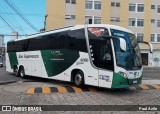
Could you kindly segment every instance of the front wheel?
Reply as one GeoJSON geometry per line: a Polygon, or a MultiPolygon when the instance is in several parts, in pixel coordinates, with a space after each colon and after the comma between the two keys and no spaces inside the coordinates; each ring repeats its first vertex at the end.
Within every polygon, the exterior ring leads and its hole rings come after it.
{"type": "Polygon", "coordinates": [[[79,71],[75,73],[74,78],[74,84],[79,87],[85,86],[84,85],[84,75],[82,71],[79,71]]]}
{"type": "Polygon", "coordinates": [[[19,71],[19,74],[21,78],[26,78],[25,71],[24,72],[24,67],[21,67],[19,71]]]}

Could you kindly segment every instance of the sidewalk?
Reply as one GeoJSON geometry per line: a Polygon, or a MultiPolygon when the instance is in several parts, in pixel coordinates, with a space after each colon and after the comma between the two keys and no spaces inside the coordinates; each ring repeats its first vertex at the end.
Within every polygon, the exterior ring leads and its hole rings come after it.
{"type": "Polygon", "coordinates": [[[148,79],[150,80],[142,80],[142,84],[148,84],[146,85],[155,84],[160,84],[160,80],[152,79],[148,79]]]}
{"type": "Polygon", "coordinates": [[[143,70],[148,71],[156,71],[160,72],[160,67],[155,67],[143,66],[143,70]]]}

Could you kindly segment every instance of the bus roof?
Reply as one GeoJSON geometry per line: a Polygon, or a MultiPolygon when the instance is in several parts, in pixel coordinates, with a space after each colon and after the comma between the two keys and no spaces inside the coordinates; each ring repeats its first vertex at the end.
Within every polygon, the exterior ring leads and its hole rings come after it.
{"type": "MultiPolygon", "coordinates": [[[[60,28],[55,29],[47,31],[41,33],[33,34],[27,36],[23,38],[14,40],[15,41],[17,41],[27,39],[33,38],[46,35],[55,33],[69,30],[73,30],[80,29],[85,27],[85,25],[74,25],[76,26],[71,26],[60,28]]],[[[133,33],[133,32],[125,28],[119,26],[107,24],[91,24],[86,26],[91,27],[102,27],[110,29],[114,29],[124,31],[130,33],[134,34],[133,33]]]]}

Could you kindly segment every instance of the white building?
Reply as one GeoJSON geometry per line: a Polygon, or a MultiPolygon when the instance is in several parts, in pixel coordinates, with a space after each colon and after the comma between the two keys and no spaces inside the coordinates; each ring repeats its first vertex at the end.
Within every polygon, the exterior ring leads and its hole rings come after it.
{"type": "Polygon", "coordinates": [[[2,35],[0,35],[0,48],[3,47],[4,47],[4,36],[2,35]]]}

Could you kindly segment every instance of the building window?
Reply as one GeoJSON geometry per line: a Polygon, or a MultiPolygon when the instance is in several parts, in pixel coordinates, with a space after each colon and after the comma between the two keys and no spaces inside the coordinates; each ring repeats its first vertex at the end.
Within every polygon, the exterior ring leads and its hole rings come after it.
{"type": "Polygon", "coordinates": [[[151,34],[151,40],[149,41],[154,42],[155,40],[155,34],[151,34]]]}
{"type": "Polygon", "coordinates": [[[85,16],[86,22],[86,24],[101,24],[101,17],[91,16],[85,16]]]}
{"type": "Polygon", "coordinates": [[[120,3],[118,2],[111,2],[111,6],[113,6],[120,7],[120,3]]]}
{"type": "Polygon", "coordinates": [[[140,27],[144,27],[144,19],[137,19],[137,26],[140,27]]]}
{"type": "Polygon", "coordinates": [[[115,2],[111,2],[111,6],[115,6],[115,2]]]}
{"type": "Polygon", "coordinates": [[[101,24],[101,17],[94,17],[94,24],[101,24]]]}
{"type": "Polygon", "coordinates": [[[66,3],[76,4],[76,0],[66,0],[66,3]]]}
{"type": "Polygon", "coordinates": [[[70,3],[70,0],[66,0],[66,3],[70,3]]]}
{"type": "Polygon", "coordinates": [[[155,9],[155,5],[151,5],[151,9],[155,9]]]}
{"type": "Polygon", "coordinates": [[[116,4],[116,7],[120,7],[120,3],[118,1],[116,4]]]}
{"type": "Polygon", "coordinates": [[[75,20],[75,15],[71,15],[71,20],[75,20]]]}
{"type": "Polygon", "coordinates": [[[73,4],[76,4],[76,0],[71,0],[72,5],[73,4]]]}
{"type": "Polygon", "coordinates": [[[134,18],[129,18],[129,26],[135,26],[136,24],[136,19],[134,18]]]}
{"type": "Polygon", "coordinates": [[[155,23],[155,19],[151,19],[151,23],[155,23]]]}
{"type": "Polygon", "coordinates": [[[94,4],[94,9],[99,10],[101,10],[101,2],[99,1],[95,1],[94,4]]]}
{"type": "Polygon", "coordinates": [[[71,20],[75,20],[75,15],[65,15],[65,19],[71,20]]]}
{"type": "Polygon", "coordinates": [[[157,20],[157,27],[160,27],[160,20],[157,20]]]}
{"type": "Polygon", "coordinates": [[[144,12],[144,4],[138,4],[137,7],[137,12],[144,12]]]}
{"type": "Polygon", "coordinates": [[[65,15],[65,19],[70,19],[70,15],[65,15]]]}
{"type": "Polygon", "coordinates": [[[157,42],[160,42],[160,34],[157,34],[157,42]]]}
{"type": "Polygon", "coordinates": [[[137,41],[143,41],[144,35],[145,34],[137,34],[137,41]]]}
{"type": "Polygon", "coordinates": [[[86,24],[93,24],[93,21],[92,16],[85,16],[86,24]]]}
{"type": "Polygon", "coordinates": [[[120,17],[112,17],[111,16],[110,21],[115,22],[120,22],[120,17]]]}
{"type": "Polygon", "coordinates": [[[86,4],[85,5],[86,9],[93,9],[92,5],[93,7],[93,1],[86,1],[86,4]]]}
{"type": "Polygon", "coordinates": [[[136,10],[136,4],[134,4],[130,3],[129,6],[129,11],[131,11],[135,12],[136,10]]]}
{"type": "Polygon", "coordinates": [[[160,5],[158,5],[157,8],[157,13],[160,13],[160,5]]]}

